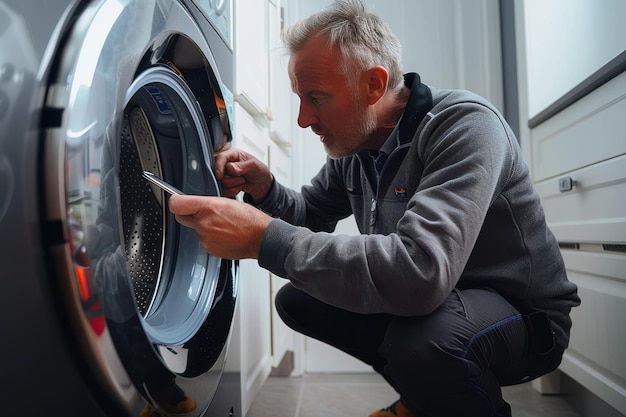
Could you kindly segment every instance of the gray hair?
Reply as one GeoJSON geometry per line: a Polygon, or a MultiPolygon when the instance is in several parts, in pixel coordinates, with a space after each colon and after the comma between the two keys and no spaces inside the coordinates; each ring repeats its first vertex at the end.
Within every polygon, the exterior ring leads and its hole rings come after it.
{"type": "Polygon", "coordinates": [[[360,0],[335,0],[335,2],[322,11],[312,15],[289,26],[282,31],[282,40],[291,55],[300,50],[309,39],[318,35],[327,37],[329,47],[339,46],[343,59],[338,69],[346,76],[351,84],[355,86],[356,77],[363,71],[378,65],[385,67],[389,74],[389,87],[394,90],[401,87],[403,82],[403,71],[401,62],[402,48],[397,37],[380,17],[367,11],[360,0]]]}

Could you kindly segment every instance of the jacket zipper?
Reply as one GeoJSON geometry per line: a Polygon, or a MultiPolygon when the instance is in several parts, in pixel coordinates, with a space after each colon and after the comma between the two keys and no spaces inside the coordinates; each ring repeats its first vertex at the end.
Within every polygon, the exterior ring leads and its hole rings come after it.
{"type": "Polygon", "coordinates": [[[408,145],[400,145],[393,150],[389,155],[376,179],[376,187],[375,191],[374,196],[371,200],[370,211],[370,215],[369,230],[370,234],[375,234],[375,225],[377,218],[377,203],[379,194],[380,186],[380,180],[382,177],[386,167],[394,154],[408,145]]]}
{"type": "Polygon", "coordinates": [[[371,201],[370,216],[370,234],[374,232],[374,226],[376,221],[377,211],[377,197],[373,197],[371,201]]]}

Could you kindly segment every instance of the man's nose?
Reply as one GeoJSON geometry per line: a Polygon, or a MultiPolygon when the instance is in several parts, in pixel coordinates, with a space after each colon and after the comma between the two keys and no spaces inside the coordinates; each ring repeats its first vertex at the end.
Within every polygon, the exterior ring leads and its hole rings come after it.
{"type": "Polygon", "coordinates": [[[300,104],[298,116],[297,121],[298,125],[302,128],[306,128],[314,124],[318,123],[317,117],[311,106],[301,101],[300,104]]]}

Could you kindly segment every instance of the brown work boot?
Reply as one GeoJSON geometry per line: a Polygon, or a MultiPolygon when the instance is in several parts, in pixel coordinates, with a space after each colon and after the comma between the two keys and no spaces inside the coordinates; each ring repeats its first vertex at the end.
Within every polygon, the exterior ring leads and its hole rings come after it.
{"type": "MultiPolygon", "coordinates": [[[[196,409],[196,402],[186,394],[176,383],[174,379],[163,381],[157,385],[150,390],[150,394],[158,405],[167,415],[174,414],[186,414],[196,409]]],[[[140,417],[162,417],[162,415],[153,409],[150,405],[146,405],[140,413],[140,417]]]]}
{"type": "Polygon", "coordinates": [[[406,407],[401,400],[398,400],[386,408],[371,413],[369,417],[415,417],[406,407]]]}
{"type": "Polygon", "coordinates": [[[160,417],[160,416],[151,406],[147,405],[140,411],[140,412],[139,416],[142,417],[160,417]]]}

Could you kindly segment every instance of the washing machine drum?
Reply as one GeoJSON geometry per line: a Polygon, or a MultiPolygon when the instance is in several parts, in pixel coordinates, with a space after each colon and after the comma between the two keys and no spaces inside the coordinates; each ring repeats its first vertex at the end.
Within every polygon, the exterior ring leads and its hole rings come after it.
{"type": "Polygon", "coordinates": [[[168,195],[145,179],[141,173],[147,170],[188,194],[219,196],[219,187],[213,174],[214,152],[230,141],[230,127],[217,69],[204,36],[184,7],[175,1],[95,1],[79,12],[60,49],[46,97],[44,167],[46,224],[55,279],[65,296],[62,302],[84,362],[106,401],[125,414],[200,415],[210,404],[222,372],[236,297],[236,268],[231,262],[213,257],[204,251],[193,230],[180,226],[168,209],[168,195]]]}

